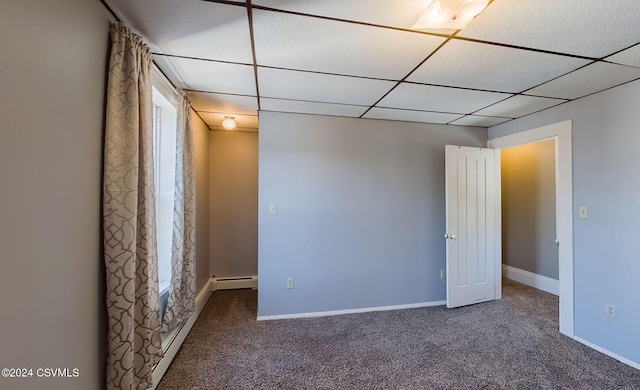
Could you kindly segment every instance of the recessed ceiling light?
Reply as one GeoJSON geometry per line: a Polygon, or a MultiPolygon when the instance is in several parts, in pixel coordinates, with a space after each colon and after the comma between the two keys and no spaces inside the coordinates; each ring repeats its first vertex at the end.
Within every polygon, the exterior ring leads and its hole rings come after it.
{"type": "Polygon", "coordinates": [[[463,29],[468,26],[475,17],[486,8],[491,0],[431,0],[428,4],[427,9],[413,26],[412,29],[425,31],[426,30],[430,31],[435,30],[441,32],[451,32],[463,29]]]}

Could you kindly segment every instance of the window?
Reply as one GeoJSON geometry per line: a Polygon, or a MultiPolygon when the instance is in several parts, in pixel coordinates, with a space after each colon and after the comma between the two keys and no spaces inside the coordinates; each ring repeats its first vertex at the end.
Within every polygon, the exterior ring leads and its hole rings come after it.
{"type": "Polygon", "coordinates": [[[161,296],[165,295],[169,288],[171,280],[171,263],[172,243],[175,176],[176,142],[177,111],[175,105],[171,101],[172,94],[161,93],[163,84],[158,83],[155,78],[153,84],[153,118],[155,175],[156,217],[158,252],[158,265],[159,291],[161,296]]]}

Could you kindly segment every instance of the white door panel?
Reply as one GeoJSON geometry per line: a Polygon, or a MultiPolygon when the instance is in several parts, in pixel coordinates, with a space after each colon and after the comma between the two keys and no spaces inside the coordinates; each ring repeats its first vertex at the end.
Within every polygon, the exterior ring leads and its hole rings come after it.
{"type": "Polygon", "coordinates": [[[447,307],[452,308],[496,299],[495,282],[495,240],[495,185],[495,150],[447,145],[445,149],[446,163],[446,208],[447,212],[446,223],[447,229],[445,237],[447,241],[447,307]]]}

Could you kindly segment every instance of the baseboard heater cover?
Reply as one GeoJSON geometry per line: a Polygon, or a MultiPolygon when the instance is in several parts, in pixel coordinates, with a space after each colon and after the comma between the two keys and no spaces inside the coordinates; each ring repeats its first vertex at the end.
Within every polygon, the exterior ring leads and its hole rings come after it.
{"type": "Polygon", "coordinates": [[[258,276],[254,275],[255,276],[229,277],[213,278],[215,286],[214,285],[214,290],[241,289],[249,288],[254,289],[258,289],[258,276]]]}

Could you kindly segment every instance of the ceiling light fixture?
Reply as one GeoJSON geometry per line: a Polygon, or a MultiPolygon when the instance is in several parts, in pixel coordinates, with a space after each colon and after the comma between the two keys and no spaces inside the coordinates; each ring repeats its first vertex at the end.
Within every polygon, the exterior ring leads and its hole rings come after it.
{"type": "Polygon", "coordinates": [[[413,25],[412,29],[426,31],[436,30],[440,32],[451,32],[463,29],[468,26],[475,17],[486,8],[491,0],[430,0],[426,10],[420,17],[417,22],[413,25]]]}
{"type": "Polygon", "coordinates": [[[234,130],[232,129],[236,128],[236,123],[233,116],[225,116],[225,118],[222,122],[222,125],[224,129],[229,130],[234,130]]]}

